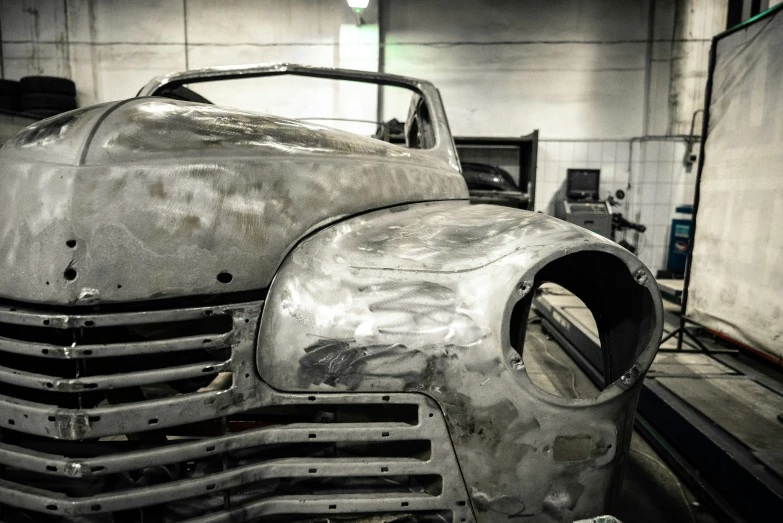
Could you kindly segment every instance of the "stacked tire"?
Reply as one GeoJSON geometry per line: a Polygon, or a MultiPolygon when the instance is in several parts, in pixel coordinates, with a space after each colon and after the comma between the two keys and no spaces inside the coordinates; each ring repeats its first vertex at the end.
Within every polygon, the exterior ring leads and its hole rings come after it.
{"type": "Polygon", "coordinates": [[[19,82],[20,91],[18,106],[21,112],[42,118],[53,116],[77,108],[75,83],[65,78],[46,76],[29,76],[22,78],[19,82]]]}

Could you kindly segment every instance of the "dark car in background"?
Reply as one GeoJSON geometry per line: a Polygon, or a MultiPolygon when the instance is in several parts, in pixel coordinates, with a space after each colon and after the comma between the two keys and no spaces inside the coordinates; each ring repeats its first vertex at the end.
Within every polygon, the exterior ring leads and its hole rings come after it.
{"type": "Polygon", "coordinates": [[[526,209],[528,205],[529,197],[526,193],[522,193],[510,173],[499,167],[481,163],[461,162],[462,174],[466,182],[469,191],[471,203],[477,204],[481,203],[498,205],[526,209]]]}

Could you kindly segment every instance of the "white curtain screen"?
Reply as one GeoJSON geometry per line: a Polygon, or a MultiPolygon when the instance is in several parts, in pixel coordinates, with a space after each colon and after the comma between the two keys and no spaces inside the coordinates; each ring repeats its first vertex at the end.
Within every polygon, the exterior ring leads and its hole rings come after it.
{"type": "Polygon", "coordinates": [[[686,315],[718,332],[778,359],[783,358],[783,11],[772,15],[718,40],[702,175],[686,315]]]}

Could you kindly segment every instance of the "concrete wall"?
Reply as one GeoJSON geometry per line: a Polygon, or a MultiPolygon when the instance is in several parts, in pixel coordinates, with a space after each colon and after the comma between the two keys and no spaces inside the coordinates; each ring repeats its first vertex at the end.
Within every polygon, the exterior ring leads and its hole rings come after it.
{"type": "MultiPolygon", "coordinates": [[[[79,103],[83,105],[131,97],[152,77],[173,71],[217,65],[287,61],[334,67],[343,66],[375,69],[377,65],[377,24],[365,26],[361,35],[374,32],[376,36],[368,40],[357,35],[354,15],[343,0],[267,0],[261,1],[239,0],[214,1],[200,0],[3,0],[0,4],[0,26],[3,43],[3,76],[14,80],[29,74],[50,74],[70,77],[77,83],[79,103]],[[354,47],[357,53],[346,52],[344,47],[354,47]],[[348,40],[341,47],[341,37],[348,40]],[[372,56],[367,62],[367,49],[372,56]]],[[[375,12],[369,10],[367,14],[371,22],[375,12]]]]}
{"type": "MultiPolygon", "coordinates": [[[[690,0],[677,3],[675,14],[675,41],[672,48],[671,63],[670,106],[670,123],[667,130],[669,134],[685,134],[689,132],[694,112],[703,108],[711,42],[712,37],[717,33],[716,28],[722,30],[726,24],[727,7],[724,2],[717,2],[713,0],[690,0]]],[[[700,129],[701,122],[700,118],[696,122],[700,129]]]]}
{"type": "Polygon", "coordinates": [[[394,0],[387,9],[386,70],[428,77],[440,87],[448,107],[456,134],[523,134],[538,127],[544,139],[613,139],[647,135],[683,134],[688,131],[691,115],[703,102],[710,38],[725,28],[727,0],[640,0],[636,1],[572,0],[511,2],[463,0],[394,0]]]}
{"type": "Polygon", "coordinates": [[[395,0],[388,4],[388,32],[386,36],[386,71],[427,77],[439,86],[448,109],[455,134],[482,135],[520,135],[538,127],[545,138],[612,138],[636,136],[642,133],[645,87],[645,65],[648,25],[648,2],[569,0],[516,2],[453,0],[395,0]]]}
{"type": "MultiPolygon", "coordinates": [[[[648,134],[679,134],[690,124],[690,115],[701,104],[709,37],[725,23],[726,0],[427,0],[385,0],[385,71],[428,78],[440,86],[455,134],[488,135],[522,135],[538,127],[543,139],[623,139],[648,134]]],[[[238,63],[281,61],[375,69],[378,61],[377,0],[373,0],[365,16],[369,24],[357,30],[354,15],[343,0],[136,0],[3,0],[0,4],[3,77],[15,79],[28,74],[53,74],[75,79],[82,105],[132,96],[147,79],[172,70],[238,63]]]]}

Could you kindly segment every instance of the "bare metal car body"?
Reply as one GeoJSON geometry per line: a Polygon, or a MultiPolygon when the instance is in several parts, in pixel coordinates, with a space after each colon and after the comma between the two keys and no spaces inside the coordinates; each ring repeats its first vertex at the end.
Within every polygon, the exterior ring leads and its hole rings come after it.
{"type": "Polygon", "coordinates": [[[653,358],[661,332],[661,302],[651,274],[635,256],[588,231],[544,215],[496,206],[470,206],[440,97],[430,83],[395,76],[284,65],[200,70],[161,77],[144,87],[139,98],[82,109],[37,123],[7,142],[0,151],[0,435],[0,521],[313,521],[317,520],[410,521],[566,521],[603,514],[618,490],[642,379],[653,358]],[[150,96],[203,79],[292,74],[406,86],[417,92],[406,127],[410,148],[281,118],[150,96]],[[549,395],[532,384],[521,358],[524,333],[533,292],[542,281],[556,281],[579,296],[594,313],[601,336],[606,387],[596,399],[569,400],[549,395]]]}

